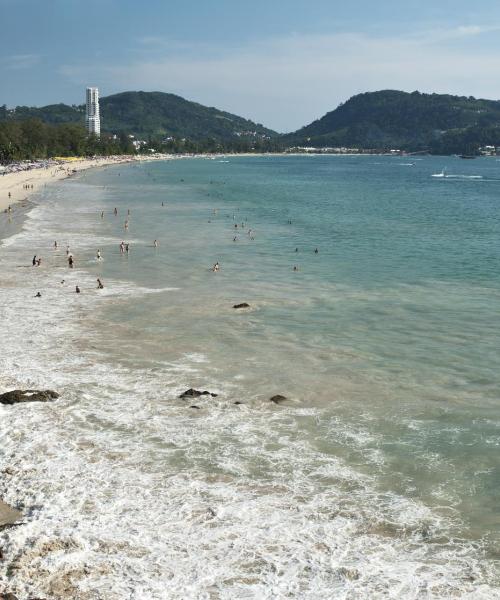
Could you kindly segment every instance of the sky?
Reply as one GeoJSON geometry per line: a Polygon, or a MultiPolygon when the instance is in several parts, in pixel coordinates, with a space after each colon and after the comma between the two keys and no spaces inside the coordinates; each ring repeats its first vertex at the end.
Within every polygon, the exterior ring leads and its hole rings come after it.
{"type": "Polygon", "coordinates": [[[500,99],[500,0],[305,0],[0,0],[0,104],[40,106],[53,103],[82,104],[86,85],[97,85],[102,96],[128,90],[163,91],[246,117],[281,132],[292,131],[320,117],[357,93],[382,89],[444,93],[500,99]]]}

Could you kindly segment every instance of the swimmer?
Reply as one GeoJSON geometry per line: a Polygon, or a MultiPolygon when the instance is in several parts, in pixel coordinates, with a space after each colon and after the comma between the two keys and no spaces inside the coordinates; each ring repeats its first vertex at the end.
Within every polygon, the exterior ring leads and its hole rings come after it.
{"type": "Polygon", "coordinates": [[[36,295],[34,296],[37,297],[42,297],[40,292],[38,291],[36,295]]]}
{"type": "Polygon", "coordinates": [[[98,260],[102,260],[102,257],[100,249],[97,250],[96,259],[98,260]]]}
{"type": "Polygon", "coordinates": [[[65,284],[65,280],[63,280],[65,279],[61,280],[60,284],[63,285],[65,284]]]}
{"type": "Polygon", "coordinates": [[[32,266],[36,266],[37,262],[37,256],[35,255],[32,260],[32,266]]]}
{"type": "Polygon", "coordinates": [[[237,237],[236,236],[233,238],[233,242],[236,242],[237,241],[237,237]]]}
{"type": "Polygon", "coordinates": [[[116,206],[114,209],[114,215],[116,216],[118,213],[116,206]]]}
{"type": "Polygon", "coordinates": [[[214,272],[218,272],[220,267],[219,268],[219,264],[220,263],[216,262],[213,267],[212,270],[214,272]]]}
{"type": "Polygon", "coordinates": [[[162,200],[162,208],[164,206],[164,202],[162,200]]]}
{"type": "Polygon", "coordinates": [[[37,266],[40,266],[42,261],[42,260],[41,256],[40,258],[38,258],[37,262],[37,266]]]}
{"type": "Polygon", "coordinates": [[[101,219],[105,218],[104,217],[104,211],[101,211],[101,219]]]}
{"type": "Polygon", "coordinates": [[[298,267],[296,266],[294,266],[293,269],[293,271],[296,271],[294,272],[298,271],[298,267]]]}
{"type": "Polygon", "coordinates": [[[295,250],[295,252],[298,252],[298,247],[296,247],[295,250]]]}
{"type": "Polygon", "coordinates": [[[129,208],[127,212],[128,216],[130,216],[130,210],[129,208]]]}
{"type": "Polygon", "coordinates": [[[125,244],[125,250],[128,255],[129,251],[129,244],[127,244],[129,243],[125,244]]]}
{"type": "Polygon", "coordinates": [[[74,267],[74,263],[72,255],[70,254],[68,258],[68,262],[69,268],[73,268],[74,267]]]}
{"type": "Polygon", "coordinates": [[[78,285],[76,285],[75,291],[78,295],[81,291],[78,285]]]}
{"type": "Polygon", "coordinates": [[[129,221],[127,219],[124,224],[124,228],[127,229],[128,229],[129,225],[129,221]]]}
{"type": "Polygon", "coordinates": [[[317,247],[314,252],[316,254],[320,253],[319,252],[317,247]]]}
{"type": "Polygon", "coordinates": [[[154,247],[157,248],[158,246],[158,242],[155,238],[154,243],[154,247]]]}
{"type": "Polygon", "coordinates": [[[58,245],[57,241],[54,241],[54,249],[56,250],[58,249],[58,245]]]}
{"type": "Polygon", "coordinates": [[[70,247],[71,246],[67,245],[66,250],[66,255],[69,256],[70,252],[70,247]]]}
{"type": "Polygon", "coordinates": [[[100,279],[98,277],[97,279],[97,289],[104,289],[104,287],[100,279]]]}

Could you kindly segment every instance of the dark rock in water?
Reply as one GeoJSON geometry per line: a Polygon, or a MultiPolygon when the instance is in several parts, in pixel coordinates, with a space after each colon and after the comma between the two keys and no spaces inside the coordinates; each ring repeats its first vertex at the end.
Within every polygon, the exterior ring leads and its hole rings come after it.
{"type": "Polygon", "coordinates": [[[12,391],[0,394],[0,404],[11,405],[18,403],[31,402],[46,402],[58,398],[59,394],[51,390],[12,390],[12,391]]]}
{"type": "Polygon", "coordinates": [[[182,393],[179,397],[181,399],[197,397],[202,396],[206,396],[217,397],[217,394],[209,392],[210,391],[202,391],[196,390],[191,388],[182,393]]]}
{"type": "Polygon", "coordinates": [[[237,405],[242,405],[243,403],[239,401],[236,401],[232,404],[237,405]]]}
{"type": "Polygon", "coordinates": [[[270,401],[276,404],[279,404],[287,400],[287,399],[285,396],[281,395],[278,394],[270,398],[270,401]]]}
{"type": "Polygon", "coordinates": [[[237,304],[233,306],[234,309],[247,308],[251,307],[250,306],[248,303],[244,302],[244,303],[237,304]]]}
{"type": "Polygon", "coordinates": [[[200,409],[201,407],[196,405],[192,405],[188,408],[195,409],[200,409]]]}
{"type": "Polygon", "coordinates": [[[13,525],[19,521],[22,517],[22,513],[0,500],[0,530],[4,527],[13,525]]]}

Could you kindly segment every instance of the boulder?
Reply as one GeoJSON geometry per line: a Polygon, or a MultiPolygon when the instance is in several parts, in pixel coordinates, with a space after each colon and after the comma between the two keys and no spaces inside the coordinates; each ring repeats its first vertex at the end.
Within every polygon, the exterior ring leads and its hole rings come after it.
{"type": "Polygon", "coordinates": [[[217,394],[209,392],[210,391],[201,391],[190,388],[184,392],[178,397],[182,399],[201,397],[199,396],[206,396],[217,397],[217,394]]]}
{"type": "Polygon", "coordinates": [[[244,302],[242,303],[240,303],[233,306],[234,309],[248,308],[251,306],[248,303],[244,302]]]}
{"type": "Polygon", "coordinates": [[[58,398],[59,394],[51,390],[13,390],[0,395],[0,404],[10,405],[27,402],[46,402],[58,398]]]}
{"type": "Polygon", "coordinates": [[[279,404],[287,400],[287,399],[285,396],[281,395],[277,394],[279,395],[274,395],[274,396],[270,398],[270,401],[276,404],[279,404]]]}

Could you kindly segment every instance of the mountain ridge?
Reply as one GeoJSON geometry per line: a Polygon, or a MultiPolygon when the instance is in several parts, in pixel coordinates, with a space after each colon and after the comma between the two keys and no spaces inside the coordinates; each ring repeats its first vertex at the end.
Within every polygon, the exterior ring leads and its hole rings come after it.
{"type": "Polygon", "coordinates": [[[288,143],[306,143],[313,146],[358,146],[362,148],[398,148],[410,151],[424,151],[450,153],[463,151],[468,146],[476,148],[490,142],[500,145],[500,101],[445,94],[427,94],[416,91],[411,93],[394,90],[380,90],[357,94],[320,118],[292,133],[284,135],[282,139],[288,143]]]}
{"type": "MultiPolygon", "coordinates": [[[[211,137],[222,140],[258,137],[275,137],[276,132],[250,120],[237,115],[185,99],[178,95],[161,92],[127,91],[99,98],[103,133],[126,133],[142,136],[186,137],[195,140],[211,137]]],[[[18,106],[10,110],[3,106],[0,110],[0,120],[23,120],[31,118],[38,118],[49,124],[75,123],[84,125],[85,105],[68,105],[61,103],[38,107],[18,106]]]]}

